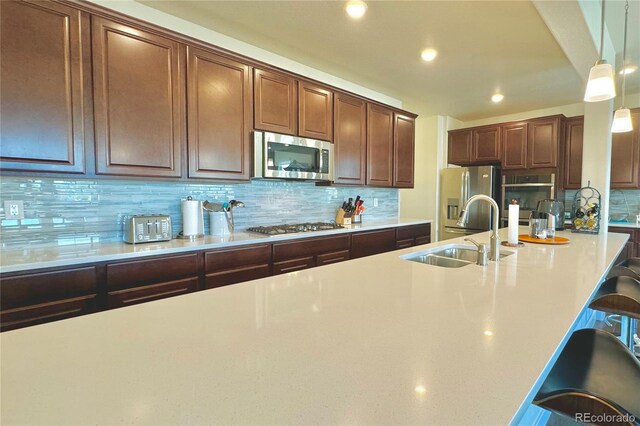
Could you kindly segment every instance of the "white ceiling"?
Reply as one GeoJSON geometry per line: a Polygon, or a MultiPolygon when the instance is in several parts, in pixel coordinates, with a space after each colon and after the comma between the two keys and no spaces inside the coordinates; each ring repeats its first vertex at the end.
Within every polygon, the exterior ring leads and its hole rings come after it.
{"type": "MultiPolygon", "coordinates": [[[[367,14],[359,22],[346,17],[343,1],[270,1],[138,0],[147,5],[350,81],[400,99],[407,105],[420,108],[422,114],[449,115],[465,121],[579,102],[583,95],[583,83],[530,1],[369,1],[367,14]],[[440,53],[433,63],[424,63],[420,58],[420,51],[427,47],[436,48],[440,53]],[[505,99],[501,104],[493,104],[489,98],[497,91],[503,92],[505,99]]],[[[624,21],[624,2],[612,1],[612,6],[607,2],[607,25],[612,28],[616,26],[618,10],[622,7],[620,26],[624,21]]],[[[637,73],[627,80],[627,92],[638,92],[637,73]]],[[[611,31],[614,45],[618,44],[616,38],[622,31],[611,31]]],[[[632,0],[632,9],[640,9],[640,0],[632,0]]],[[[639,62],[639,52],[635,52],[635,63],[639,62]]]]}

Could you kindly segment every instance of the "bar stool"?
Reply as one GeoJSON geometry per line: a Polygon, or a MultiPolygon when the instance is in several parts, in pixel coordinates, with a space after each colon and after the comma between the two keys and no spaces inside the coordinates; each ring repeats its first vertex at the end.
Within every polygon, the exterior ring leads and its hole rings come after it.
{"type": "Polygon", "coordinates": [[[629,347],[633,349],[635,344],[635,333],[631,331],[634,330],[636,320],[640,319],[640,274],[633,269],[637,268],[640,272],[640,258],[632,258],[624,261],[612,268],[607,278],[596,293],[589,307],[589,308],[606,312],[610,314],[605,319],[605,323],[611,327],[610,321],[620,322],[621,326],[621,335],[629,347]]]}
{"type": "Polygon", "coordinates": [[[610,333],[595,329],[582,329],[573,333],[535,398],[533,402],[541,407],[569,417],[576,421],[587,422],[595,420],[599,424],[610,423],[640,425],[640,361],[630,352],[626,346],[610,333]],[[585,415],[592,416],[589,420],[585,415]]]}

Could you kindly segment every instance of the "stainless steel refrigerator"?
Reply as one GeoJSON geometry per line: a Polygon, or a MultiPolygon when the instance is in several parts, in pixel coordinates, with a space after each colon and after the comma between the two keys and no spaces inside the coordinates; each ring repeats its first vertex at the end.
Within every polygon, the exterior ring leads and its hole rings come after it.
{"type": "Polygon", "coordinates": [[[490,229],[492,217],[492,212],[489,204],[485,202],[476,202],[470,207],[468,220],[465,226],[458,226],[456,222],[464,204],[472,195],[483,194],[491,197],[500,205],[499,177],[500,173],[499,168],[492,166],[480,166],[476,167],[459,167],[443,169],[441,174],[440,191],[440,211],[439,239],[444,240],[486,231],[490,229]]]}

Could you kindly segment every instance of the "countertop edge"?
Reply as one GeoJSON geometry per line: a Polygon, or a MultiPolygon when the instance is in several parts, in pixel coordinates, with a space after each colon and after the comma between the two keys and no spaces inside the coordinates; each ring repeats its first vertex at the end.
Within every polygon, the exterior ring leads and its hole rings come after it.
{"type": "MultiPolygon", "coordinates": [[[[330,236],[358,232],[363,232],[389,228],[433,223],[433,220],[425,219],[399,219],[393,220],[374,222],[370,224],[354,225],[340,229],[314,232],[285,234],[276,236],[266,236],[258,234],[251,234],[248,238],[236,241],[226,241],[210,242],[206,240],[214,236],[205,236],[203,240],[189,242],[185,241],[186,246],[178,247],[169,247],[175,239],[166,242],[154,243],[159,247],[149,250],[137,252],[99,254],[73,258],[48,260],[10,265],[0,265],[0,274],[7,274],[53,268],[84,265],[88,264],[166,255],[185,253],[204,250],[237,247],[248,245],[264,243],[270,243],[316,237],[330,236]]],[[[133,250],[137,247],[145,247],[145,244],[135,246],[122,242],[106,242],[94,244],[79,244],[72,247],[80,251],[84,247],[94,249],[98,246],[102,246],[106,251],[110,247],[129,247],[133,250]]],[[[35,250],[52,250],[68,248],[63,246],[36,246],[21,251],[35,250]]],[[[247,233],[242,231],[238,233],[246,237],[247,233]]]]}

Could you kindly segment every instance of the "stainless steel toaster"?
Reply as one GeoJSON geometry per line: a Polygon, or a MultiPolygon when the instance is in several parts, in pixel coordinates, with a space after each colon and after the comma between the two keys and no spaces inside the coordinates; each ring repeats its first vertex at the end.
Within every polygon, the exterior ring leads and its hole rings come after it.
{"type": "Polygon", "coordinates": [[[171,217],[167,215],[133,215],[125,217],[124,221],[123,238],[124,242],[133,244],[151,242],[172,240],[172,232],[171,217]]]}

